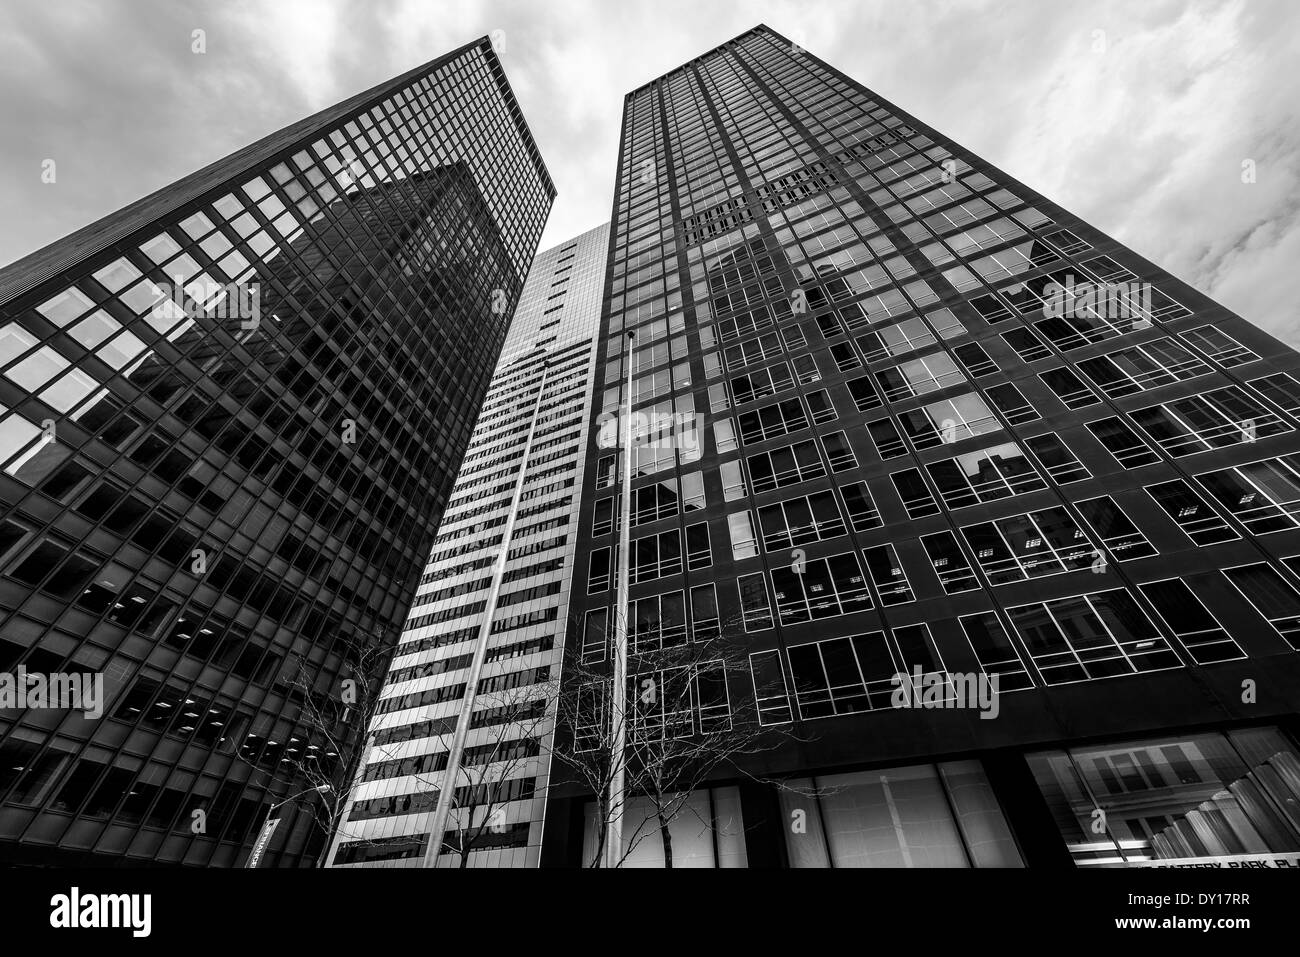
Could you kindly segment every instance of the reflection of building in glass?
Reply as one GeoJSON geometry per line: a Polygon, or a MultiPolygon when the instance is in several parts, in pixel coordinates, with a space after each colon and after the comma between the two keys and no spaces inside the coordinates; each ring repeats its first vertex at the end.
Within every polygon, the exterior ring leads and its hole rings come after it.
{"type": "Polygon", "coordinates": [[[595,346],[608,245],[608,226],[601,226],[536,256],[510,330],[393,659],[353,802],[335,838],[331,866],[419,866],[426,863],[441,791],[452,785],[454,800],[445,813],[438,866],[459,866],[463,850],[473,867],[537,866],[549,777],[555,686],[563,654],[573,555],[580,537],[577,518],[584,472],[583,454],[594,385],[595,346]],[[456,748],[456,725],[466,715],[465,740],[456,748]]]}
{"type": "MultiPolygon", "coordinates": [[[[1293,754],[1300,679],[1300,355],[772,31],[760,26],[627,94],[624,109],[594,424],[622,406],[626,331],[634,331],[632,413],[699,417],[703,448],[651,435],[632,451],[629,674],[635,675],[640,636],[739,632],[749,674],[727,688],[732,711],[754,694],[764,723],[796,733],[693,795],[693,824],[670,827],[685,862],[715,866],[1071,866],[1075,846],[1136,841],[1164,856],[1212,804],[1275,754],[1293,754]],[[1217,772],[1195,790],[1135,798],[1133,824],[1114,806],[1115,834],[1091,835],[1087,792],[1060,815],[1034,753],[1107,741],[1142,764],[1135,738],[1188,734],[1216,738],[1274,734],[1272,748],[1217,772]],[[996,720],[968,710],[896,710],[894,674],[996,675],[1001,697],[996,720]],[[807,827],[788,828],[794,810],[807,827]]],[[[617,617],[620,450],[592,429],[570,632],[598,661],[617,617]]],[[[550,789],[543,862],[591,862],[592,794],[562,781],[550,789]]],[[[699,696],[695,727],[716,719],[717,700],[699,696]]],[[[625,831],[639,827],[644,801],[630,794],[625,831]]],[[[634,849],[633,862],[654,865],[655,846],[634,849]]],[[[1270,852],[1292,846],[1268,836],[1270,852]]]]}
{"type": "Polygon", "coordinates": [[[0,712],[0,853],[8,861],[50,863],[133,861],[239,865],[274,803],[279,821],[261,864],[310,864],[324,850],[300,768],[339,765],[347,724],[322,727],[303,716],[314,701],[341,701],[359,659],[391,648],[417,585],[413,572],[427,554],[555,192],[490,44],[485,38],[281,131],[0,272],[0,615],[0,671],[103,673],[107,700],[97,723],[65,710],[0,712]]]}
{"type": "Polygon", "coordinates": [[[1089,865],[1152,862],[1245,855],[1280,855],[1300,853],[1300,763],[1295,746],[1274,727],[1125,743],[1122,747],[1088,747],[1029,755],[1030,766],[1049,803],[1076,862],[1089,865]]]}

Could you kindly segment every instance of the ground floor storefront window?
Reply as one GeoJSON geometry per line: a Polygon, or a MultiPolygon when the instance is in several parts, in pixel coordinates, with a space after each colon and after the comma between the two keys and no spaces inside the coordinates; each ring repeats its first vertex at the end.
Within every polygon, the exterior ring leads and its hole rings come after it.
{"type": "Polygon", "coordinates": [[[1022,858],[979,761],[968,760],[793,779],[780,786],[790,866],[798,868],[954,868],[1023,866],[1022,858]]]}
{"type": "Polygon", "coordinates": [[[1300,866],[1300,763],[1294,743],[1275,727],[1135,740],[1111,745],[1036,752],[1026,757],[1076,863],[1082,866],[1142,866],[1231,860],[1238,865],[1300,866]]]}

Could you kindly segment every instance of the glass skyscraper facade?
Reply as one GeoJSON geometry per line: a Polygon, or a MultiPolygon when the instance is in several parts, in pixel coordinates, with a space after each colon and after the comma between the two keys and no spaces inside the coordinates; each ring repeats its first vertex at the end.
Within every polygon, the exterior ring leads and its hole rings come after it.
{"type": "Polygon", "coordinates": [[[327,727],[312,722],[313,700],[350,701],[360,656],[394,647],[505,337],[555,191],[491,44],[485,38],[280,131],[0,271],[0,673],[103,675],[102,717],[56,708],[0,710],[0,860],[19,863],[240,865],[274,804],[277,824],[262,866],[314,864],[326,844],[301,772],[306,760],[342,779],[355,732],[340,707],[327,727]]]}
{"type": "Polygon", "coordinates": [[[441,792],[453,788],[435,866],[537,867],[551,766],[555,695],[562,661],[585,464],[609,230],[605,224],[536,256],[394,657],[369,735],[366,757],[348,814],[335,836],[330,866],[418,867],[433,862],[429,844],[441,792]],[[466,737],[457,747],[456,725],[466,715],[466,737]]]}
{"type": "MultiPolygon", "coordinates": [[[[1300,355],[775,32],[760,26],[632,92],[625,99],[593,422],[623,407],[625,331],[634,331],[632,406],[644,424],[628,464],[617,446],[590,432],[569,636],[601,659],[617,616],[617,493],[624,467],[632,470],[628,673],[636,679],[638,651],[736,629],[748,646],[749,681],[699,691],[687,730],[695,733],[741,696],[754,696],[764,724],[791,731],[704,790],[673,844],[685,849],[677,866],[1098,866],[1234,856],[1295,855],[1300,849],[1296,731],[1300,694],[1300,355]],[[954,707],[958,675],[997,685],[997,708],[954,707]],[[898,674],[938,687],[931,707],[897,707],[898,674]]],[[[552,788],[544,863],[590,863],[590,793],[552,788]]]]}

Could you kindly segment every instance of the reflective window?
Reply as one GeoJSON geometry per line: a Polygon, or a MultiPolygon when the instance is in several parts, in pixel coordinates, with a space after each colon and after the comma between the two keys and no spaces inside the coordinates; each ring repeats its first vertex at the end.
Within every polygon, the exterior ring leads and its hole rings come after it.
{"type": "Polygon", "coordinates": [[[1274,727],[1247,730],[1134,740],[1106,745],[1037,752],[1026,757],[1075,862],[1081,866],[1142,865],[1151,862],[1192,862],[1227,858],[1262,862],[1285,854],[1290,859],[1300,847],[1300,828],[1293,809],[1300,801],[1300,758],[1293,743],[1274,727]]]}

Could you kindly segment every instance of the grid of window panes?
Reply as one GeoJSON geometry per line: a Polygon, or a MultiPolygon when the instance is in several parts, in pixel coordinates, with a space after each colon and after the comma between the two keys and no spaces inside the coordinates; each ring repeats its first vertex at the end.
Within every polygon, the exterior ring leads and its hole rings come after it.
{"type": "MultiPolygon", "coordinates": [[[[765,28],[756,29],[628,95],[625,105],[606,306],[601,413],[617,414],[623,400],[625,330],[633,332],[634,458],[630,579],[636,631],[680,641],[734,624],[750,634],[753,678],[764,720],[777,724],[889,707],[889,678],[912,669],[995,673],[1006,692],[1280,654],[1300,648],[1300,361],[1292,350],[1202,297],[765,28]]],[[[586,578],[586,641],[599,648],[615,596],[620,453],[592,439],[590,555],[577,557],[586,578]]]]}
{"type": "Polygon", "coordinates": [[[563,653],[573,555],[581,535],[578,520],[609,226],[601,226],[536,256],[490,386],[391,665],[359,785],[330,855],[331,866],[418,866],[423,859],[457,721],[468,709],[470,729],[439,866],[458,867],[464,846],[471,867],[537,867],[550,768],[554,692],[563,653]],[[467,683],[483,620],[491,618],[483,670],[474,689],[467,683]],[[503,548],[507,553],[500,589],[492,594],[493,574],[503,548]],[[517,489],[518,502],[507,542],[507,525],[517,489]]]}
{"type": "MultiPolygon", "coordinates": [[[[107,702],[98,723],[64,711],[5,713],[0,728],[0,840],[98,861],[100,855],[203,865],[238,864],[271,803],[303,789],[301,760],[339,761],[324,732],[302,715],[306,694],[338,695],[363,647],[393,645],[452,482],[554,192],[487,41],[462,51],[255,165],[235,166],[219,187],[0,309],[0,383],[3,516],[0,520],[0,671],[104,673],[107,702]]],[[[290,803],[266,863],[312,862],[324,841],[309,808],[290,803]]]]}

